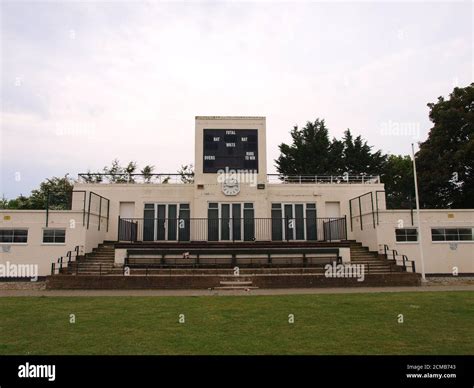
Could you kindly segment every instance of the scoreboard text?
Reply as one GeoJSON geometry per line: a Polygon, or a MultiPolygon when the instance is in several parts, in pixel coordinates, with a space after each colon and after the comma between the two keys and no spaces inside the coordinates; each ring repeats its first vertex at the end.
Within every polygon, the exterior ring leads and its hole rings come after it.
{"type": "Polygon", "coordinates": [[[204,129],[203,168],[203,173],[216,173],[218,170],[227,168],[237,170],[253,170],[258,172],[258,131],[255,129],[248,130],[236,129],[204,129]]]}

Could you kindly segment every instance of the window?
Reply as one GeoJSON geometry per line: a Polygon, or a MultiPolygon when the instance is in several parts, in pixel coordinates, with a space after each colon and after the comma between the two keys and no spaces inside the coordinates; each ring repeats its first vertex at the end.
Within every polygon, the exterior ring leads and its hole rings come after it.
{"type": "Polygon", "coordinates": [[[43,232],[43,243],[65,243],[65,229],[44,229],[43,232]]]}
{"type": "Polygon", "coordinates": [[[415,228],[397,228],[399,229],[395,229],[396,239],[397,242],[417,242],[418,240],[418,236],[417,229],[415,228]]]}
{"type": "Polygon", "coordinates": [[[0,229],[0,243],[27,243],[28,231],[27,229],[0,229]]]}
{"type": "Polygon", "coordinates": [[[473,241],[473,228],[432,228],[431,231],[432,237],[432,241],[473,241]]]}

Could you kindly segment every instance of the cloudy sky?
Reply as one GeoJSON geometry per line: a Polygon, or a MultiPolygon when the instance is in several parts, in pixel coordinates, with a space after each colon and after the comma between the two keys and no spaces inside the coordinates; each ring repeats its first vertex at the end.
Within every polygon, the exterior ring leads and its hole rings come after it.
{"type": "Polygon", "coordinates": [[[278,143],[289,141],[289,129],[317,117],[325,118],[331,135],[339,138],[347,127],[385,152],[409,154],[411,142],[425,139],[430,127],[427,104],[441,95],[447,96],[454,86],[467,86],[473,79],[473,11],[471,2],[399,2],[383,3],[361,2],[161,2],[151,1],[47,2],[1,1],[1,19],[1,184],[0,193],[10,198],[21,193],[26,194],[47,177],[99,170],[113,159],[137,161],[139,165],[154,164],[158,172],[175,172],[181,164],[192,162],[194,157],[194,116],[199,115],[259,115],[267,117],[268,172],[275,172],[273,160],[278,156],[278,143]]]}

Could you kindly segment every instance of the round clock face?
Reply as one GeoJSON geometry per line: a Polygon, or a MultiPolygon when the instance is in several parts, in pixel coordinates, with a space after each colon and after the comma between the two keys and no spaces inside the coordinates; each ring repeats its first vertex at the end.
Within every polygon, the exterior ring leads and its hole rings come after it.
{"type": "Polygon", "coordinates": [[[240,186],[239,182],[235,179],[226,179],[222,184],[222,192],[226,195],[230,196],[234,196],[238,194],[240,191],[240,186]]]}

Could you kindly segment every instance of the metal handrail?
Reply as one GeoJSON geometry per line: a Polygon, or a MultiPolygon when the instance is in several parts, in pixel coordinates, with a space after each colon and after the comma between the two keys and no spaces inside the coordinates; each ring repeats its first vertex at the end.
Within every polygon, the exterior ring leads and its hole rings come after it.
{"type": "MultiPolygon", "coordinates": [[[[51,264],[51,274],[52,276],[56,274],[56,270],[58,270],[58,273],[61,273],[62,269],[63,269],[64,257],[62,256],[58,258],[56,262],[53,261],[51,264]],[[57,262],[58,266],[55,266],[57,262]]],[[[66,269],[71,262],[72,262],[72,254],[73,250],[75,253],[76,263],[77,261],[77,257],[79,256],[80,246],[74,246],[76,247],[72,250],[68,251],[65,256],[67,257],[66,267],[66,269]]],[[[76,266],[77,268],[77,263],[76,266]]]]}
{"type": "Polygon", "coordinates": [[[274,174],[267,174],[267,183],[294,183],[298,184],[307,183],[341,184],[361,184],[380,183],[380,175],[369,175],[365,174],[353,175],[346,174],[336,175],[321,175],[317,174],[311,175],[296,175],[274,174]]]}
{"type": "Polygon", "coordinates": [[[390,249],[388,245],[384,244],[384,255],[386,260],[389,260],[394,261],[394,265],[398,265],[397,262],[401,261],[402,263],[402,267],[406,273],[407,271],[407,263],[410,263],[411,268],[413,273],[417,272],[416,271],[415,261],[413,260],[409,260],[407,256],[403,254],[399,254],[397,250],[395,249],[390,249]],[[391,254],[392,258],[390,260],[388,257],[388,252],[390,251],[393,253],[391,254]],[[402,257],[399,260],[398,257],[402,257]]]}
{"type": "Polygon", "coordinates": [[[123,218],[118,215],[118,223],[117,240],[134,242],[141,241],[263,241],[336,241],[347,240],[347,222],[346,217],[327,217],[323,218],[313,217],[295,217],[261,218],[249,217],[191,218],[178,216],[174,218],[123,218]]]}

